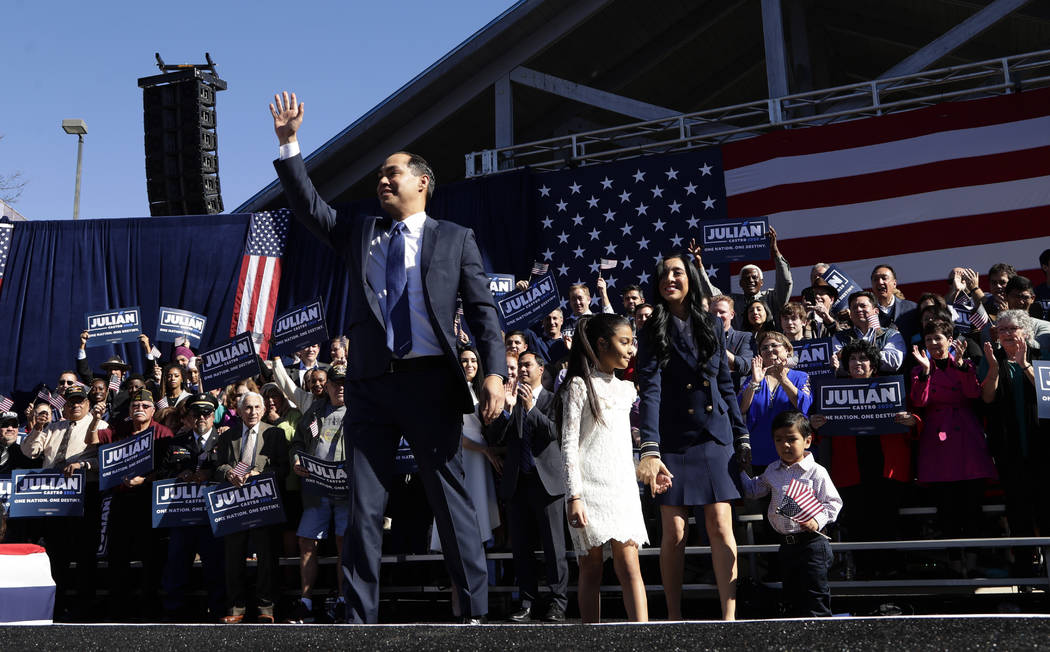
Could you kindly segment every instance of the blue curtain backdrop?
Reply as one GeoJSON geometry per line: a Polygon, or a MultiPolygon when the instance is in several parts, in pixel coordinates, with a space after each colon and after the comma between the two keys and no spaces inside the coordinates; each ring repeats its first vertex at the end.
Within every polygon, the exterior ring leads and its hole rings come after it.
{"type": "MultiPolygon", "coordinates": [[[[0,296],[0,394],[11,396],[21,410],[42,381],[53,389],[59,372],[74,368],[79,335],[85,326],[84,313],[139,305],[145,333],[154,339],[159,305],[183,308],[208,316],[208,325],[201,344],[203,349],[227,340],[249,215],[204,216],[71,221],[17,222],[0,296]]],[[[438,188],[428,213],[474,229],[489,271],[526,275],[531,265],[537,236],[529,222],[530,175],[523,171],[438,188]]],[[[295,222],[287,244],[278,299],[278,311],[320,296],[325,302],[330,334],[341,333],[348,313],[345,265],[336,253],[326,248],[295,222]]],[[[115,352],[128,360],[136,372],[144,369],[141,348],[136,344],[87,348],[92,370],[115,352]]],[[[346,206],[345,214],[374,213],[378,204],[373,200],[346,206]]],[[[157,344],[167,357],[170,345],[157,344]]]]}

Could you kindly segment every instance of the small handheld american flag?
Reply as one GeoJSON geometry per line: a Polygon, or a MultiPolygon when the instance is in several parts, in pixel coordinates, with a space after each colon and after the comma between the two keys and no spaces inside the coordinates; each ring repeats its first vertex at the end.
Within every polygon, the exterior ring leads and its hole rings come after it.
{"type": "Polygon", "coordinates": [[[988,319],[984,312],[978,309],[971,312],[968,318],[969,321],[975,330],[982,330],[988,323],[988,319]]]}
{"type": "Polygon", "coordinates": [[[56,395],[52,395],[49,391],[46,385],[39,390],[37,397],[39,399],[47,402],[56,410],[61,411],[65,404],[65,400],[62,396],[56,395]]]}
{"type": "Polygon", "coordinates": [[[319,431],[318,422],[316,418],[311,421],[309,427],[310,432],[313,437],[318,437],[319,431]]]}
{"type": "Polygon", "coordinates": [[[154,360],[159,360],[161,353],[159,349],[155,346],[151,346],[150,354],[154,360]]]}
{"type": "Polygon", "coordinates": [[[547,273],[549,267],[549,263],[543,263],[535,261],[532,266],[530,273],[531,276],[541,276],[547,273]]]}
{"type": "Polygon", "coordinates": [[[794,477],[789,484],[781,504],[775,512],[801,524],[807,522],[823,512],[824,508],[810,487],[794,477]]]}
{"type": "Polygon", "coordinates": [[[877,309],[871,313],[869,313],[867,320],[867,324],[870,329],[878,329],[880,325],[879,313],[877,309]]]}
{"type": "Polygon", "coordinates": [[[243,478],[249,473],[251,469],[251,465],[244,461],[239,461],[232,469],[233,474],[243,478]]]}
{"type": "Polygon", "coordinates": [[[12,409],[13,405],[13,400],[5,396],[0,396],[0,412],[6,412],[12,409]]]}
{"type": "Polygon", "coordinates": [[[121,383],[119,376],[116,374],[111,374],[109,380],[108,387],[110,392],[115,392],[119,391],[121,383]]]}
{"type": "Polygon", "coordinates": [[[599,266],[601,270],[607,270],[616,268],[619,260],[613,259],[600,259],[600,263],[599,266]]]}
{"type": "Polygon", "coordinates": [[[158,410],[163,409],[169,407],[168,401],[166,397],[162,396],[155,404],[155,408],[158,410]]]}

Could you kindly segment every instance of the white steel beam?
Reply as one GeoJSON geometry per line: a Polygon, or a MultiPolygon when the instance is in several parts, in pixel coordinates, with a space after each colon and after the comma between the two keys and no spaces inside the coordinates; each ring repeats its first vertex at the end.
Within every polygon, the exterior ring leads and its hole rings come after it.
{"type": "Polygon", "coordinates": [[[616,113],[645,121],[659,119],[679,115],[681,112],[590,87],[524,67],[518,67],[510,72],[510,80],[516,83],[616,113]]]}

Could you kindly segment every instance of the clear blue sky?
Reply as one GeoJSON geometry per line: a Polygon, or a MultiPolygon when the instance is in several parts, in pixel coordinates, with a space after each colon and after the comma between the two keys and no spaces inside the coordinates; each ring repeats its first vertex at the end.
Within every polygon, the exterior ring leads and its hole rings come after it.
{"type": "Polygon", "coordinates": [[[2,108],[0,114],[0,174],[21,171],[27,187],[13,207],[31,220],[72,218],[77,138],[60,130],[62,118],[83,118],[87,124],[80,209],[81,218],[148,216],[144,166],[142,94],[135,80],[158,73],[153,54],[159,51],[167,63],[202,63],[207,50],[230,87],[217,95],[220,178],[226,210],[232,210],[276,177],[271,162],[278,150],[267,106],[276,90],[294,90],[308,105],[301,141],[305,153],[311,152],[515,3],[509,0],[402,1],[395,3],[368,3],[357,0],[237,1],[221,0],[162,3],[123,0],[77,3],[42,0],[5,0],[2,15],[5,27],[0,42],[2,108]]]}

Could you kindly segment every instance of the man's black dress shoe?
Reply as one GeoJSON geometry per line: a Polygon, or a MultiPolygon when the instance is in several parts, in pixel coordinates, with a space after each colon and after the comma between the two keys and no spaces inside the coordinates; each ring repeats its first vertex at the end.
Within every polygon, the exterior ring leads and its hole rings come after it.
{"type": "Polygon", "coordinates": [[[522,623],[531,622],[531,607],[524,607],[509,616],[509,620],[513,622],[522,623]]]}
{"type": "Polygon", "coordinates": [[[564,610],[560,607],[552,604],[545,613],[543,617],[543,621],[548,622],[560,623],[565,622],[566,618],[564,610]]]}

